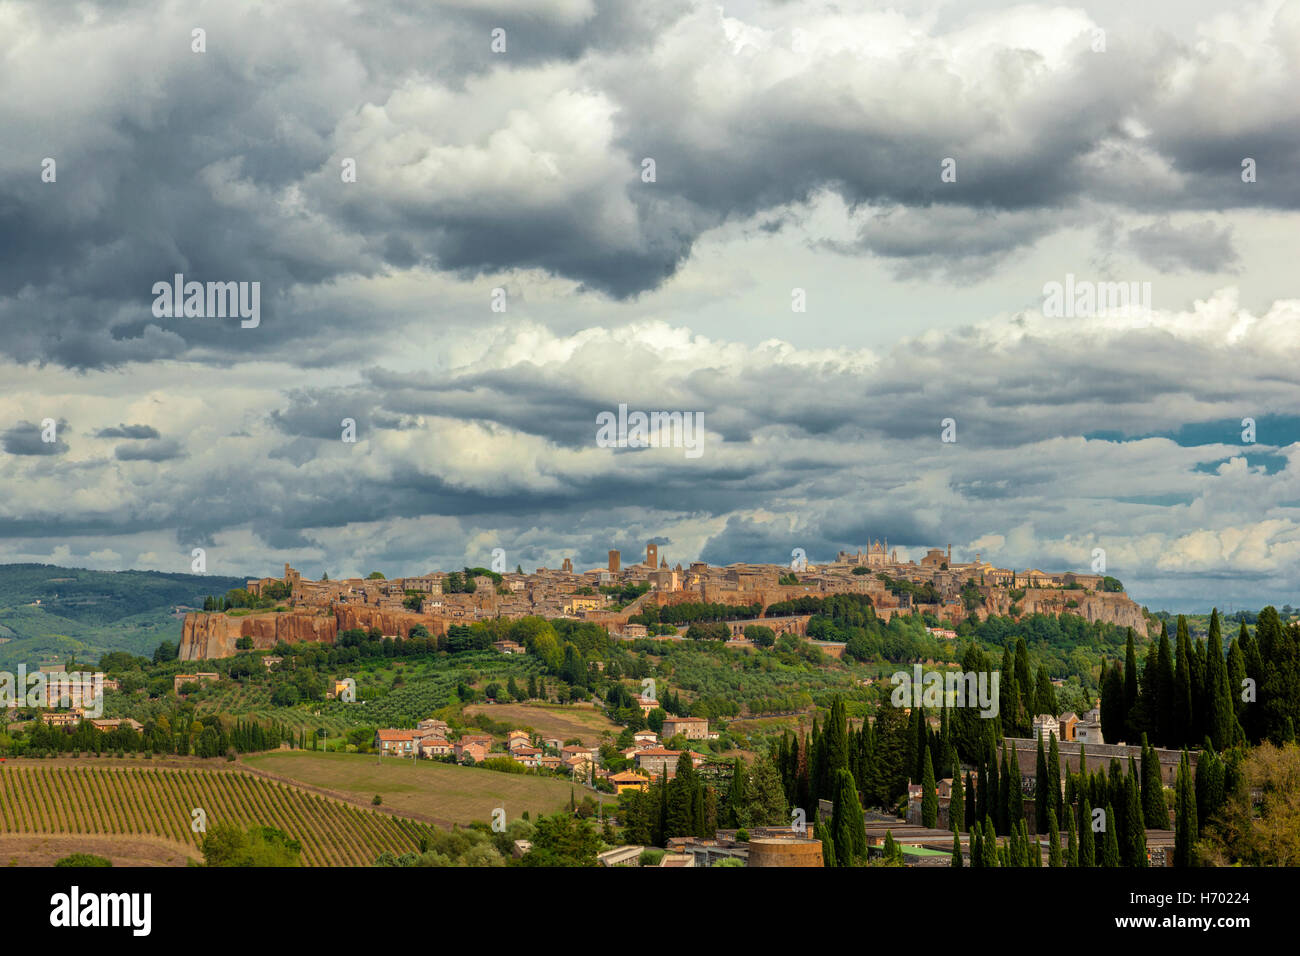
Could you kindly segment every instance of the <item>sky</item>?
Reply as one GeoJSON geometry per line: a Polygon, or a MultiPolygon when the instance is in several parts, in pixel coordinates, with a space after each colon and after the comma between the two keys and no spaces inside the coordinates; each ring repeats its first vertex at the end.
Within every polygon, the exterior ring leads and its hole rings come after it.
{"type": "Polygon", "coordinates": [[[891,3],[503,0],[148,3],[0,0],[0,534],[0,561],[188,572],[200,547],[207,573],[263,576],[291,563],[309,577],[416,573],[486,564],[499,547],[509,567],[603,566],[611,547],[633,561],[652,540],[670,563],[788,562],[799,547],[813,564],[884,538],[907,559],[935,546],[1016,569],[1092,570],[1097,554],[1140,604],[1177,611],[1300,603],[1300,293],[1296,280],[1300,187],[1300,4],[1293,2],[891,3]],[[620,409],[689,415],[703,431],[696,451],[599,441],[597,416],[620,409]],[[159,314],[155,283],[258,283],[258,318],[159,314]],[[1131,309],[1057,308],[1051,290],[1117,283],[1139,290],[1131,309]]]}

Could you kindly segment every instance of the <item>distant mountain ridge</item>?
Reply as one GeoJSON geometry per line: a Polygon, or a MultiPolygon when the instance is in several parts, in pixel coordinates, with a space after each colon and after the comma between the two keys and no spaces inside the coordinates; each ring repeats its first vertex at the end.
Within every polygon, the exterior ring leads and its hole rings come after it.
{"type": "Polygon", "coordinates": [[[180,641],[181,617],[176,615],[176,608],[199,608],[207,595],[222,595],[232,588],[243,586],[247,578],[135,570],[113,572],[39,564],[7,564],[0,567],[0,667],[11,669],[20,662],[32,666],[56,654],[62,660],[74,653],[80,662],[91,663],[107,651],[119,650],[149,656],[162,640],[180,641]]]}

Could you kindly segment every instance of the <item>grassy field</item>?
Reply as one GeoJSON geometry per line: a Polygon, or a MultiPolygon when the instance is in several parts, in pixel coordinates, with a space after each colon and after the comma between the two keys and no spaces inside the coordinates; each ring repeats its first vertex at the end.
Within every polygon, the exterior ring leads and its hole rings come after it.
{"type": "Polygon", "coordinates": [[[173,843],[179,851],[196,855],[201,836],[190,829],[194,809],[203,809],[209,826],[218,822],[267,825],[279,828],[301,843],[303,865],[369,865],[385,849],[399,854],[417,849],[418,837],[428,829],[424,824],[356,806],[237,769],[145,767],[106,763],[74,765],[75,761],[16,761],[0,766],[0,837],[27,837],[38,834],[70,839],[78,835],[109,836],[129,858],[139,857],[142,845],[159,839],[173,843]]]}
{"type": "MultiPolygon", "coordinates": [[[[240,758],[248,766],[336,793],[348,799],[368,802],[378,793],[386,807],[446,824],[491,820],[494,808],[504,807],[509,820],[528,810],[531,816],[554,812],[567,806],[572,792],[579,801],[592,791],[564,780],[452,765],[426,760],[417,761],[352,754],[325,754],[306,751],[279,751],[240,758]]],[[[613,801],[609,795],[596,795],[601,799],[613,801]]]]}
{"type": "Polygon", "coordinates": [[[463,709],[466,715],[482,714],[498,722],[507,723],[517,729],[530,729],[545,736],[556,736],[564,739],[579,738],[584,745],[596,745],[602,742],[603,733],[616,738],[623,728],[613,723],[603,713],[593,708],[528,702],[507,704],[474,704],[463,709]]]}
{"type": "Polygon", "coordinates": [[[85,853],[107,858],[115,867],[158,866],[186,866],[190,860],[198,860],[200,856],[193,847],[159,837],[86,834],[66,835],[26,835],[0,834],[0,865],[20,867],[30,866],[51,867],[57,860],[75,853],[85,853]]]}

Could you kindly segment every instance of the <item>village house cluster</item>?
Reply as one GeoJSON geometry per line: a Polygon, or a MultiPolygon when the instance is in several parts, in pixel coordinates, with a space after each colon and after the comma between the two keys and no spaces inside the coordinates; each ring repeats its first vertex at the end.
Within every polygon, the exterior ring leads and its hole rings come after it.
{"type": "Polygon", "coordinates": [[[633,744],[621,751],[621,756],[632,763],[631,769],[612,771],[605,766],[598,747],[566,741],[560,737],[540,735],[521,729],[509,730],[499,748],[493,735],[482,733],[463,733],[456,737],[447,722],[433,718],[420,721],[414,729],[385,728],[376,731],[372,746],[380,755],[412,759],[454,759],[456,763],[479,764],[491,759],[510,760],[531,770],[545,770],[568,776],[580,783],[595,785],[596,781],[607,781],[615,793],[628,789],[645,789],[652,778],[675,777],[679,760],[688,755],[695,767],[702,766],[709,756],[698,751],[669,749],[661,744],[680,736],[690,741],[717,738],[716,732],[710,732],[707,719],[688,717],[666,717],[662,735],[646,728],[633,733],[633,744]]]}

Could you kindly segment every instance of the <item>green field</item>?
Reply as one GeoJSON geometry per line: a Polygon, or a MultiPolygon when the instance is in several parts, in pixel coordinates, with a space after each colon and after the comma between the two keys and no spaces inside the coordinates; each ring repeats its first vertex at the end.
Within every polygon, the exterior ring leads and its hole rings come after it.
{"type": "MultiPolygon", "coordinates": [[[[336,792],[346,798],[368,802],[377,793],[383,800],[383,806],[448,825],[491,821],[493,809],[504,806],[508,821],[528,811],[532,817],[566,808],[572,794],[579,800],[593,793],[584,787],[560,779],[506,773],[423,760],[384,758],[368,755],[315,753],[308,751],[279,751],[240,758],[250,767],[306,784],[336,792]]],[[[599,794],[597,798],[613,802],[613,796],[599,794]]]]}

